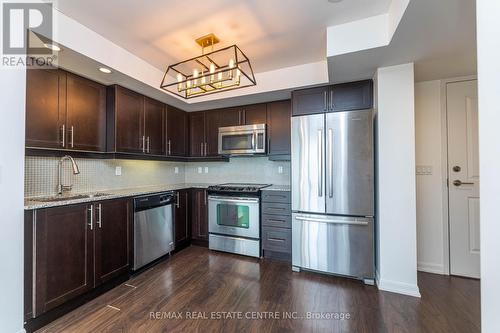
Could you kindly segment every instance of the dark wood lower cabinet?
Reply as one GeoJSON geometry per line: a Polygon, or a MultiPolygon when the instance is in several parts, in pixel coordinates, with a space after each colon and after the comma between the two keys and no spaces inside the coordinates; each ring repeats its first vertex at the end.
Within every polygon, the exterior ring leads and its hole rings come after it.
{"type": "Polygon", "coordinates": [[[128,272],[131,264],[132,245],[130,240],[133,220],[132,217],[132,204],[130,200],[119,199],[100,202],[94,204],[95,224],[94,226],[95,230],[95,286],[102,284],[121,274],[128,272]]]}
{"type": "Polygon", "coordinates": [[[128,274],[131,257],[131,234],[132,218],[131,201],[127,199],[118,199],[114,200],[41,209],[26,214],[25,242],[32,242],[25,245],[25,249],[33,251],[25,254],[25,270],[34,283],[30,286],[26,285],[28,295],[32,295],[31,299],[25,298],[25,302],[29,302],[35,306],[25,306],[26,318],[34,318],[68,302],[104,283],[122,274],[128,274]]]}
{"type": "Polygon", "coordinates": [[[204,189],[192,189],[192,212],[191,216],[192,234],[191,238],[192,238],[193,243],[201,245],[208,245],[208,226],[207,191],[204,189]]]}
{"type": "Polygon", "coordinates": [[[34,294],[35,306],[33,310],[35,317],[62,304],[67,301],[88,291],[94,287],[93,239],[94,235],[93,231],[90,227],[90,205],[84,204],[37,210],[34,225],[35,234],[34,259],[36,264],[34,273],[35,285],[34,294]]]}
{"type": "Polygon", "coordinates": [[[186,246],[189,242],[191,237],[190,232],[191,227],[189,221],[190,221],[189,206],[190,208],[189,199],[189,190],[185,189],[176,192],[176,203],[174,209],[174,233],[175,245],[176,249],[186,246]]]}

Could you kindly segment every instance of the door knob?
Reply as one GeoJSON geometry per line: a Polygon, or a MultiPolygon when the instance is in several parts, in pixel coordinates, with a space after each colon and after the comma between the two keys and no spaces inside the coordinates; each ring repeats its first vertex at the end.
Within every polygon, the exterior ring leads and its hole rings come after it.
{"type": "Polygon", "coordinates": [[[472,185],[475,183],[471,182],[463,182],[459,180],[454,180],[453,183],[453,185],[458,186],[456,187],[463,185],[472,185]]]}
{"type": "Polygon", "coordinates": [[[451,169],[455,172],[460,172],[461,171],[461,167],[459,166],[455,166],[451,169]]]}

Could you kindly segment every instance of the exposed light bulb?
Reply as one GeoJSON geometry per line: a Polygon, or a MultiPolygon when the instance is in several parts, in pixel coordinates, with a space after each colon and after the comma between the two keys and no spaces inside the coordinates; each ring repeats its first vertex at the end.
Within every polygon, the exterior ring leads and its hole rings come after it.
{"type": "Polygon", "coordinates": [[[234,64],[234,59],[231,58],[229,61],[229,68],[234,68],[235,62],[234,64]]]}
{"type": "Polygon", "coordinates": [[[210,75],[210,82],[213,82],[215,78],[213,74],[216,72],[215,71],[215,64],[211,62],[209,68],[210,74],[211,74],[213,75],[210,75]]]}
{"type": "Polygon", "coordinates": [[[193,82],[193,86],[196,86],[198,81],[199,73],[198,69],[194,69],[193,71],[193,75],[194,79],[193,82]]]}
{"type": "Polygon", "coordinates": [[[179,93],[182,89],[182,83],[181,83],[183,79],[182,75],[179,72],[177,75],[178,89],[179,93]]]}

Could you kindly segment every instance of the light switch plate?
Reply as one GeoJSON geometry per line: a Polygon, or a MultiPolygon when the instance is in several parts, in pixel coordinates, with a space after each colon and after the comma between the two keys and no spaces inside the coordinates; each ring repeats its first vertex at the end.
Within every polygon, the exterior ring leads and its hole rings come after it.
{"type": "Polygon", "coordinates": [[[424,165],[417,165],[416,168],[416,175],[431,175],[433,174],[433,170],[432,166],[424,165]]]}
{"type": "Polygon", "coordinates": [[[116,166],[115,171],[115,175],[117,176],[121,176],[122,174],[122,170],[121,166],[116,166]]]}
{"type": "Polygon", "coordinates": [[[201,174],[202,172],[202,167],[198,167],[198,173],[201,174]]]}
{"type": "Polygon", "coordinates": [[[178,167],[174,167],[174,173],[177,174],[179,173],[179,168],[178,167]]]}
{"type": "Polygon", "coordinates": [[[283,166],[278,166],[278,173],[281,174],[283,173],[283,166]]]}

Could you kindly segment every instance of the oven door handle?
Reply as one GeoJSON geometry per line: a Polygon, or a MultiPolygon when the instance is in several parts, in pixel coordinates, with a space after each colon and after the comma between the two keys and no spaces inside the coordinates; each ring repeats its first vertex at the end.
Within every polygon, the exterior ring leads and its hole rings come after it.
{"type": "Polygon", "coordinates": [[[208,200],[210,201],[225,202],[244,203],[258,203],[261,201],[257,198],[252,198],[234,197],[230,197],[212,196],[208,196],[208,200]]]}

